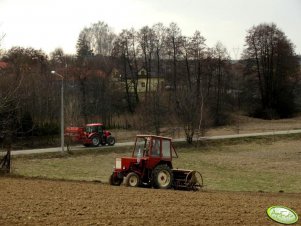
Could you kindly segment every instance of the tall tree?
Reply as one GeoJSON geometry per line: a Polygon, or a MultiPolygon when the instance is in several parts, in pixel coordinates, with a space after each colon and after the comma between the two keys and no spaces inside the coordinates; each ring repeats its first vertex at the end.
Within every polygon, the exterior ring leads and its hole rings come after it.
{"type": "Polygon", "coordinates": [[[146,84],[145,99],[147,98],[149,90],[150,90],[150,77],[152,70],[152,59],[153,59],[155,44],[154,46],[155,39],[155,35],[153,30],[147,26],[141,28],[138,34],[138,39],[142,52],[142,54],[143,64],[147,72],[146,75],[146,84]]]}
{"type": "MultiPolygon", "coordinates": [[[[83,123],[82,118],[82,106],[81,108],[83,98],[81,90],[84,88],[80,84],[80,80],[85,76],[81,76],[81,66],[78,61],[77,56],[63,53],[65,52],[59,48],[53,51],[50,55],[50,63],[52,70],[58,71],[64,78],[65,83],[69,83],[65,87],[64,97],[65,101],[64,107],[65,115],[64,113],[65,121],[66,125],[79,125],[83,123]]],[[[55,77],[57,80],[58,78],[56,75],[55,77]]]]}
{"type": "Polygon", "coordinates": [[[90,43],[90,47],[93,51],[95,55],[109,56],[110,55],[113,48],[113,44],[116,37],[116,36],[111,28],[105,23],[101,21],[94,23],[89,27],[84,28],[81,32],[79,36],[85,36],[88,42],[90,43]]]}
{"type": "Polygon", "coordinates": [[[3,50],[1,48],[1,43],[5,36],[6,35],[2,33],[1,35],[0,33],[0,57],[3,53],[3,50]]]}
{"type": "Polygon", "coordinates": [[[163,75],[162,74],[162,65],[161,60],[163,59],[164,53],[165,44],[166,38],[166,28],[162,23],[158,23],[152,26],[152,29],[154,33],[154,50],[155,54],[154,58],[156,59],[157,65],[156,64],[157,71],[156,71],[158,78],[158,86],[159,84],[159,76],[163,75]]]}
{"type": "Polygon", "coordinates": [[[82,64],[86,63],[87,59],[92,56],[94,55],[93,50],[91,48],[91,44],[88,39],[86,35],[84,34],[80,34],[78,39],[76,47],[77,51],[77,58],[80,64],[82,64]]]}
{"type": "Polygon", "coordinates": [[[18,115],[19,105],[20,101],[19,90],[22,84],[23,79],[20,75],[19,79],[16,78],[8,64],[4,64],[6,65],[1,69],[0,88],[0,142],[6,150],[6,154],[0,156],[0,173],[4,172],[5,173],[9,173],[11,164],[11,150],[14,138],[16,134],[18,127],[18,115]]]}
{"type": "MultiPolygon", "coordinates": [[[[3,158],[0,158],[0,173],[3,172],[9,173],[10,171],[11,159],[11,150],[14,138],[16,135],[18,128],[18,119],[17,115],[18,109],[18,99],[14,94],[14,92],[10,92],[8,93],[0,93],[1,98],[0,99],[0,143],[4,142],[3,143],[3,145],[6,149],[6,153],[3,158]]],[[[14,89],[12,85],[10,88],[14,89]]]]}
{"type": "Polygon", "coordinates": [[[48,58],[45,53],[40,50],[36,50],[32,48],[14,47],[7,51],[7,52],[3,58],[4,61],[8,63],[10,70],[11,75],[15,78],[17,84],[22,79],[22,85],[18,90],[21,100],[21,114],[25,112],[30,112],[34,120],[38,124],[43,123],[44,120],[47,120],[47,117],[51,116],[53,112],[52,112],[50,104],[51,88],[51,83],[49,83],[49,79],[48,58]]]}
{"type": "Polygon", "coordinates": [[[78,67],[77,74],[77,81],[78,79],[80,85],[81,99],[81,103],[82,113],[84,117],[84,120],[85,124],[88,123],[88,115],[87,102],[88,98],[87,95],[87,89],[86,85],[87,79],[87,74],[89,70],[89,62],[94,54],[93,55],[93,50],[90,48],[91,44],[88,40],[85,34],[80,34],[79,37],[76,48],[77,50],[77,60],[79,68],[78,67]]]}
{"type": "Polygon", "coordinates": [[[176,101],[175,110],[180,121],[183,125],[186,136],[187,142],[191,143],[195,131],[200,125],[202,121],[203,109],[204,103],[202,81],[203,70],[202,69],[203,60],[205,55],[205,38],[201,35],[199,31],[196,31],[193,37],[182,37],[182,50],[183,57],[185,64],[185,69],[183,74],[182,72],[182,79],[178,81],[179,86],[178,88],[176,101]]]}
{"type": "Polygon", "coordinates": [[[214,91],[214,95],[212,104],[213,116],[215,125],[222,125],[226,123],[226,111],[227,113],[226,104],[227,90],[229,90],[230,83],[231,77],[229,76],[230,64],[229,62],[230,58],[226,48],[225,48],[221,42],[218,42],[212,50],[212,54],[214,67],[213,66],[214,91]]]}
{"type": "Polygon", "coordinates": [[[181,32],[181,30],[176,23],[171,23],[167,29],[166,44],[166,50],[168,54],[172,60],[172,67],[173,71],[172,76],[172,84],[175,95],[177,92],[178,69],[178,65],[177,63],[182,55],[183,38],[181,32]]]}
{"type": "Polygon", "coordinates": [[[294,51],[295,47],[287,37],[284,32],[279,29],[274,23],[270,24],[263,23],[253,27],[248,30],[245,40],[246,49],[244,51],[244,58],[248,64],[246,66],[247,74],[257,81],[258,92],[260,103],[260,105],[257,110],[258,115],[264,117],[287,117],[292,115],[295,109],[294,98],[295,98],[293,93],[295,86],[299,67],[297,57],[294,51]]]}
{"type": "Polygon", "coordinates": [[[117,61],[116,67],[118,68],[125,83],[126,100],[127,102],[129,112],[134,113],[134,106],[139,102],[139,98],[137,90],[138,78],[138,64],[137,60],[138,50],[138,43],[136,39],[137,37],[137,32],[133,29],[129,30],[124,30],[119,34],[114,43],[114,47],[112,52],[112,56],[116,58],[116,63],[117,61]]]}

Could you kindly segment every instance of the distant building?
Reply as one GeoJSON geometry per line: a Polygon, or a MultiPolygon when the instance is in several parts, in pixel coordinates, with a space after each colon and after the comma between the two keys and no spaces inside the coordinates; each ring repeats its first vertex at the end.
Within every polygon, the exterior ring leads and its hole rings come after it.
{"type": "MultiPolygon", "coordinates": [[[[146,69],[145,68],[141,68],[138,72],[137,91],[139,93],[143,93],[147,90],[151,92],[154,92],[158,90],[158,88],[160,89],[164,88],[164,79],[161,77],[153,73],[146,74],[148,73],[146,69]]],[[[132,92],[135,90],[131,90],[132,92]]]]}
{"type": "Polygon", "coordinates": [[[138,72],[137,74],[137,78],[133,78],[132,76],[128,76],[126,77],[123,75],[119,74],[117,70],[114,70],[114,75],[113,73],[112,77],[116,82],[118,81],[122,83],[125,86],[126,81],[125,80],[126,78],[129,88],[129,92],[134,94],[135,90],[134,88],[136,83],[137,87],[137,93],[144,93],[147,91],[151,92],[155,92],[159,89],[161,90],[165,88],[165,80],[163,77],[151,72],[148,73],[146,69],[143,66],[138,72]]]}
{"type": "MultiPolygon", "coordinates": [[[[0,61],[0,76],[4,75],[5,73],[7,76],[7,72],[9,69],[9,64],[3,61],[0,61]]],[[[9,73],[10,75],[12,74],[10,73],[9,73]]]]}

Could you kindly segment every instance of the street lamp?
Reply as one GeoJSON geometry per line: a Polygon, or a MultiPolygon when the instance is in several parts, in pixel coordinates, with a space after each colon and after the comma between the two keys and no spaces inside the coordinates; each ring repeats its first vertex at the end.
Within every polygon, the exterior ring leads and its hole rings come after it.
{"type": "Polygon", "coordinates": [[[55,71],[51,71],[51,73],[56,75],[60,77],[61,79],[61,147],[63,153],[64,151],[64,86],[63,82],[64,80],[64,76],[61,75],[55,71]]]}

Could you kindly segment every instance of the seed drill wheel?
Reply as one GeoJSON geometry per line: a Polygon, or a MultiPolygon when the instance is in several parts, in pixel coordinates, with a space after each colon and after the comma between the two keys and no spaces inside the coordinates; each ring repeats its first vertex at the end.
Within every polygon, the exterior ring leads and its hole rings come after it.
{"type": "Polygon", "coordinates": [[[125,185],[131,187],[138,187],[140,184],[140,179],[139,175],[134,172],[129,173],[126,177],[125,181],[125,185]]]}
{"type": "Polygon", "coordinates": [[[201,174],[197,171],[192,171],[188,173],[186,177],[187,188],[190,190],[196,191],[200,190],[203,186],[203,179],[201,174]]]}
{"type": "Polygon", "coordinates": [[[182,169],[173,169],[172,171],[174,176],[174,180],[173,185],[174,189],[185,190],[191,190],[196,191],[200,190],[203,186],[203,180],[202,176],[198,171],[182,169]]]}
{"type": "Polygon", "coordinates": [[[159,165],[154,169],[153,174],[153,184],[154,188],[167,189],[171,187],[173,180],[173,174],[170,168],[166,165],[159,165]]]}

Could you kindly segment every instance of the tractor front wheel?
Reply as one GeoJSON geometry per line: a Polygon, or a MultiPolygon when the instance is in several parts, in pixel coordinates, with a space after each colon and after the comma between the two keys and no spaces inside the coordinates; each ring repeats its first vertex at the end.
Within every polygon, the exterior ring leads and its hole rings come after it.
{"type": "Polygon", "coordinates": [[[173,182],[173,174],[170,168],[166,165],[158,165],[153,171],[153,184],[154,188],[167,189],[171,187],[173,182]]]}
{"type": "Polygon", "coordinates": [[[124,180],[117,177],[115,177],[114,173],[112,174],[111,175],[109,179],[109,184],[115,186],[120,186],[123,181],[124,180]]]}
{"type": "Polygon", "coordinates": [[[129,173],[126,177],[125,182],[125,186],[134,187],[138,187],[140,184],[140,179],[139,175],[134,172],[129,173]]]}

